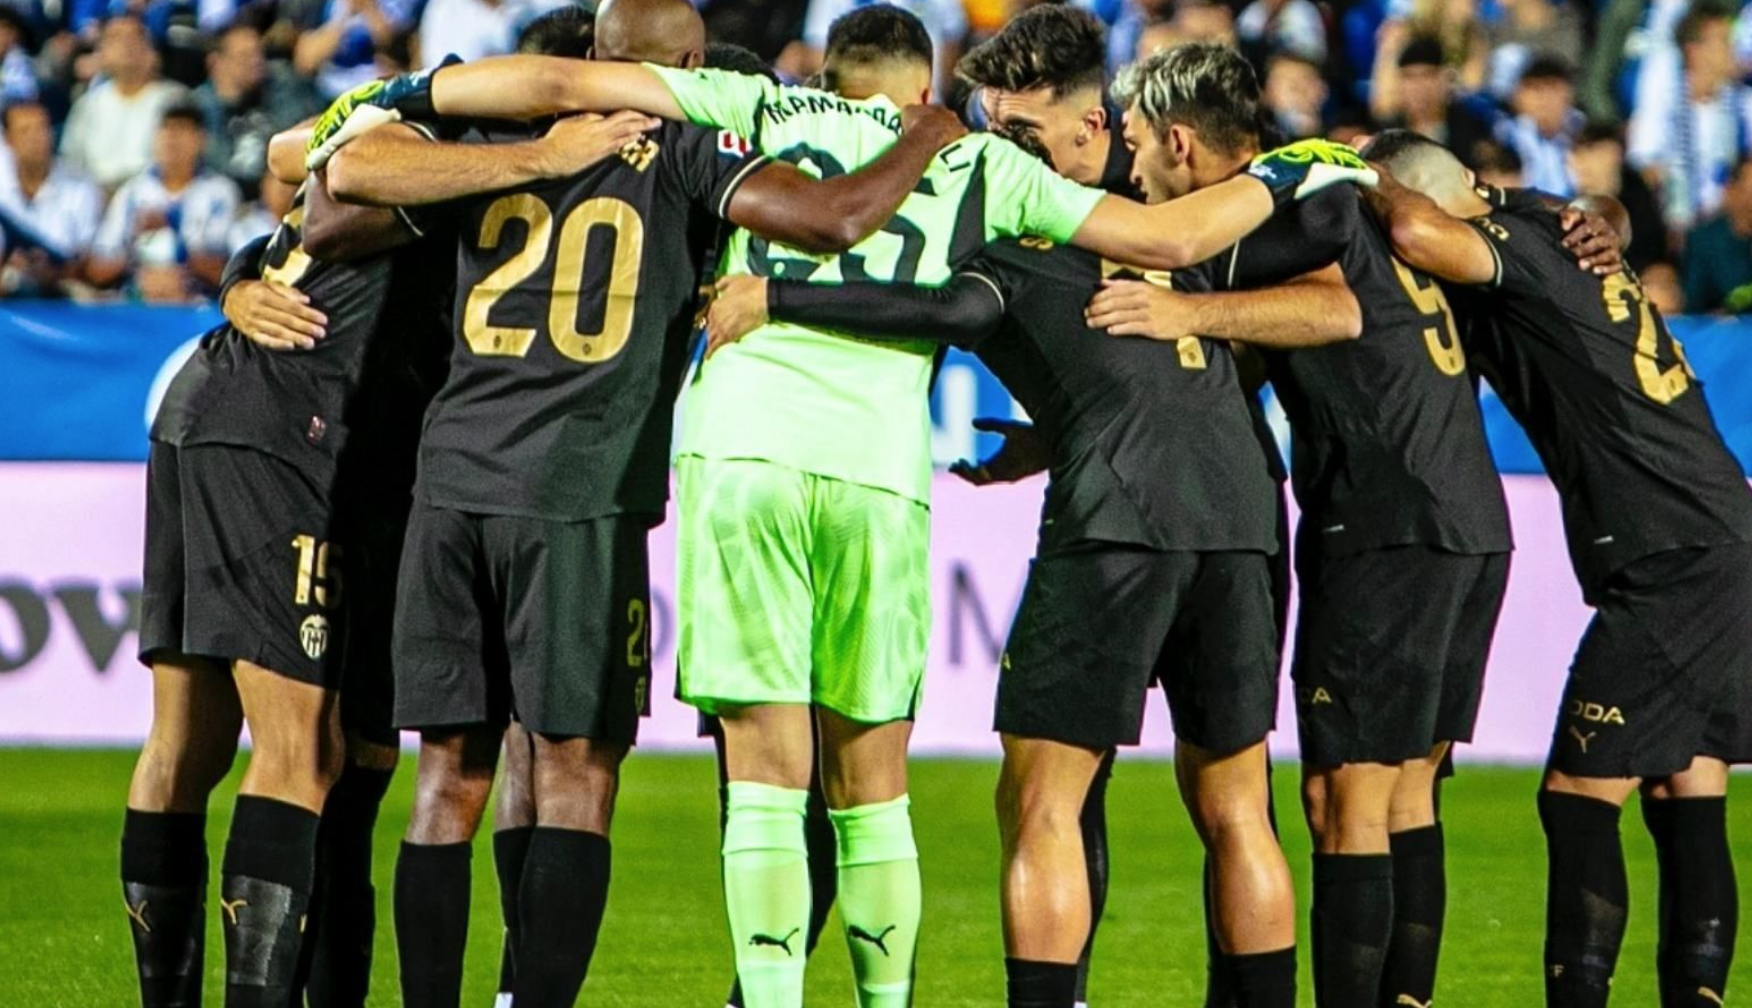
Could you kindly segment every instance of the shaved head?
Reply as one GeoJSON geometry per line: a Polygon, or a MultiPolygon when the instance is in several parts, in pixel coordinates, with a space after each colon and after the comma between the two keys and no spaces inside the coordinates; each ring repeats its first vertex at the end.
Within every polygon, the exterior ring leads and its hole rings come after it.
{"type": "Polygon", "coordinates": [[[598,10],[595,26],[595,59],[620,62],[647,62],[689,68],[701,66],[706,42],[703,21],[695,8],[686,0],[608,0],[598,10]]]}
{"type": "Polygon", "coordinates": [[[1480,212],[1477,208],[1482,201],[1475,191],[1475,176],[1452,151],[1431,139],[1409,130],[1393,129],[1378,134],[1360,153],[1366,160],[1380,164],[1403,186],[1426,196],[1451,214],[1467,216],[1480,212]]]}

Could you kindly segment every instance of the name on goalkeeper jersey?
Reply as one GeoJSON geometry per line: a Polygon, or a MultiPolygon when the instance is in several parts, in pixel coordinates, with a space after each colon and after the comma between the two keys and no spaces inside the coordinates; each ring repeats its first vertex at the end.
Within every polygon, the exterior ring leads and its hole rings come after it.
{"type": "Polygon", "coordinates": [[[817,93],[784,95],[762,107],[759,114],[765,123],[780,124],[799,114],[816,114],[829,113],[867,116],[892,132],[899,133],[901,129],[901,116],[898,110],[886,109],[874,104],[852,102],[835,96],[817,93]]]}

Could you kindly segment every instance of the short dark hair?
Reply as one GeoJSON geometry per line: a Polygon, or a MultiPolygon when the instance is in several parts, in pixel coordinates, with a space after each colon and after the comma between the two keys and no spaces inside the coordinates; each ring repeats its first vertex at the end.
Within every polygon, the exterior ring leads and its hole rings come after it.
{"type": "Polygon", "coordinates": [[[1390,164],[1406,152],[1428,147],[1444,147],[1440,143],[1424,135],[1408,129],[1392,128],[1376,133],[1358,153],[1366,160],[1390,164]]]}
{"type": "Polygon", "coordinates": [[[1674,41],[1681,47],[1695,43],[1701,39],[1704,28],[1713,21],[1732,20],[1735,15],[1734,11],[1720,3],[1709,0],[1695,0],[1674,27],[1674,41]]]}
{"type": "Polygon", "coordinates": [[[1397,62],[1398,67],[1403,68],[1414,66],[1429,66],[1442,67],[1446,65],[1443,45],[1440,39],[1434,36],[1425,35],[1412,38],[1400,53],[1397,62]]]}
{"type": "Polygon", "coordinates": [[[712,42],[707,45],[704,54],[704,66],[710,68],[763,77],[774,83],[781,82],[775,70],[755,52],[743,46],[724,42],[712,42]]]}
{"type": "Polygon", "coordinates": [[[1461,157],[1462,162],[1479,172],[1520,173],[1524,166],[1521,156],[1511,147],[1491,140],[1481,140],[1474,144],[1469,157],[1461,157]]]}
{"type": "Polygon", "coordinates": [[[829,27],[825,53],[826,61],[868,64],[894,59],[913,60],[930,67],[934,59],[931,39],[920,19],[903,9],[884,2],[858,8],[836,19],[829,27]]]}
{"type": "Polygon", "coordinates": [[[1573,145],[1577,148],[1608,142],[1625,145],[1625,136],[1621,127],[1613,123],[1599,120],[1589,120],[1577,135],[1573,145]]]}
{"type": "Polygon", "coordinates": [[[1573,82],[1573,68],[1562,58],[1550,55],[1540,55],[1530,60],[1519,76],[1518,82],[1522,85],[1532,82],[1540,81],[1544,82],[1557,81],[1568,84],[1573,82]]]}
{"type": "Polygon", "coordinates": [[[1157,136],[1165,136],[1170,125],[1179,122],[1194,129],[1212,149],[1228,155],[1257,143],[1260,133],[1260,85],[1251,64],[1235,49],[1215,43],[1188,43],[1153,53],[1122,70],[1115,87],[1116,95],[1125,104],[1135,104],[1157,136]]]}
{"type": "Polygon", "coordinates": [[[543,14],[527,23],[519,33],[515,49],[519,53],[583,59],[588,56],[594,43],[595,12],[576,4],[569,4],[543,14]]]}
{"type": "Polygon", "coordinates": [[[185,123],[203,131],[206,129],[206,120],[200,107],[191,100],[179,100],[168,106],[161,114],[160,127],[175,122],[185,123]]]}
{"type": "Polygon", "coordinates": [[[1049,86],[1055,99],[1081,90],[1100,89],[1105,82],[1106,48],[1102,23],[1087,11],[1064,4],[1046,4],[1024,11],[994,36],[969,51],[957,64],[957,74],[974,84],[1016,93],[1049,86]]]}

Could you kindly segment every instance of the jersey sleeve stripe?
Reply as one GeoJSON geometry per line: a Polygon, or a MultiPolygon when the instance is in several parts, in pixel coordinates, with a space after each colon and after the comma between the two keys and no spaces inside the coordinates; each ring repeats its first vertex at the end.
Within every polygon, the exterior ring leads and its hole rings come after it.
{"type": "Polygon", "coordinates": [[[725,184],[716,205],[717,216],[727,219],[729,205],[742,184],[756,171],[770,162],[771,158],[764,156],[751,157],[725,184]]]}
{"type": "Polygon", "coordinates": [[[991,278],[981,273],[969,270],[962,274],[981,281],[988,288],[996,299],[1001,310],[1007,310],[1006,300],[997,283],[991,278]]]}

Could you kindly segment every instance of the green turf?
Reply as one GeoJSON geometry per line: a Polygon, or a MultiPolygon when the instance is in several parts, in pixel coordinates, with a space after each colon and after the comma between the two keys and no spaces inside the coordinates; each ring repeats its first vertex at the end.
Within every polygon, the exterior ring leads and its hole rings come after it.
{"type": "MultiPolygon", "coordinates": [[[[0,749],[0,1007],[126,1006],[135,998],[127,928],[116,881],[117,840],[131,754],[0,749]]],[[[708,759],[638,755],[627,766],[616,825],[616,870],[609,917],[582,1004],[634,1008],[718,1008],[729,976],[729,949],[719,901],[714,774],[708,759]]],[[[1541,1004],[1539,966],[1544,857],[1532,803],[1535,775],[1525,770],[1469,769],[1446,792],[1452,887],[1440,1004],[1464,1008],[1528,1008],[1541,1004]]],[[[1195,1008],[1202,988],[1203,941],[1197,895],[1199,856],[1166,764],[1122,759],[1109,800],[1114,866],[1113,890],[1097,953],[1092,994],[1098,1008],[1195,1008]]],[[[1001,949],[997,927],[996,840],[989,804],[995,763],[925,760],[915,764],[914,807],[924,867],[927,930],[920,957],[919,1008],[998,1005],[1002,1000],[1001,949]]],[[[1633,916],[1617,985],[1614,1008],[1654,1006],[1652,853],[1633,809],[1625,829],[1633,881],[1633,916]]],[[[500,925],[490,850],[484,838],[477,854],[465,1005],[487,1008],[496,974],[500,925]]],[[[850,1005],[847,959],[831,931],[811,970],[810,1005],[850,1005]]],[[[387,801],[378,848],[377,879],[386,896],[398,832],[412,798],[406,771],[387,801]]],[[[1737,779],[1731,831],[1742,863],[1752,851],[1752,779],[1737,779]]],[[[396,1004],[393,950],[386,925],[380,931],[373,1005],[396,1004]]],[[[1304,829],[1292,822],[1285,841],[1305,900],[1307,849],[1304,829]]],[[[222,957],[216,923],[208,943],[208,1004],[217,1006],[222,957]]],[[[217,865],[230,788],[215,799],[209,838],[217,865]]],[[[1292,773],[1279,774],[1280,808],[1293,809],[1292,773]]],[[[1749,959],[1743,955],[1731,988],[1752,991],[1749,959]]],[[[1310,1003],[1304,954],[1303,1003],[1310,1003]]]]}

